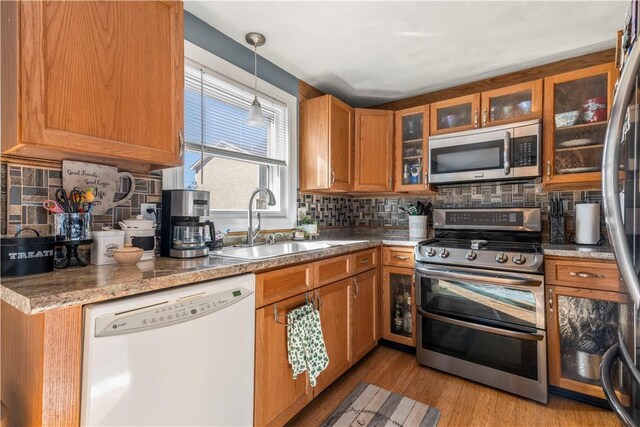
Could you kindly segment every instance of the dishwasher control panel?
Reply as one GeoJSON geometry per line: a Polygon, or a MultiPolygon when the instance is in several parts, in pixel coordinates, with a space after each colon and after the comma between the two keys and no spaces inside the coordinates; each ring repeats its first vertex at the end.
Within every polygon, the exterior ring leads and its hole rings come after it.
{"type": "Polygon", "coordinates": [[[129,311],[106,314],[96,318],[95,337],[102,337],[134,332],[170,325],[190,320],[210,314],[223,309],[245,298],[254,292],[242,287],[227,291],[208,295],[198,294],[181,298],[173,302],[167,301],[129,311]]]}

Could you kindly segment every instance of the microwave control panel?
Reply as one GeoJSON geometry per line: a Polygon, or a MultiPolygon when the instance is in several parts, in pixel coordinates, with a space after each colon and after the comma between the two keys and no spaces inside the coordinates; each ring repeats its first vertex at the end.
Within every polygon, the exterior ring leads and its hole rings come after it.
{"type": "Polygon", "coordinates": [[[537,136],[532,135],[529,136],[514,138],[513,143],[512,161],[514,167],[538,166],[538,145],[537,136]]]}

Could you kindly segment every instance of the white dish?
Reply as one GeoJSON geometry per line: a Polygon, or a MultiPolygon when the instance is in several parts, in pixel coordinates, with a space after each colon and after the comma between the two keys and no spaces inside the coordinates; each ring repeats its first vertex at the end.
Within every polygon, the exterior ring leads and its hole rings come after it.
{"type": "Polygon", "coordinates": [[[593,172],[601,170],[600,169],[600,167],[578,167],[574,168],[561,169],[561,170],[557,171],[562,174],[575,173],[593,172]]]}
{"type": "Polygon", "coordinates": [[[582,139],[576,139],[562,142],[559,145],[560,148],[564,148],[581,146],[585,146],[593,144],[593,140],[586,138],[582,139]]]}

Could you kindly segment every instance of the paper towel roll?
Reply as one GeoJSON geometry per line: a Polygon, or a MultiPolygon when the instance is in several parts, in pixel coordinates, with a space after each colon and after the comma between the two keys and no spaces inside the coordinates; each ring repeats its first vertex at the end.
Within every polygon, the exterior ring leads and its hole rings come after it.
{"type": "Polygon", "coordinates": [[[576,243],[581,244],[596,245],[600,239],[600,203],[576,203],[576,243]]]}

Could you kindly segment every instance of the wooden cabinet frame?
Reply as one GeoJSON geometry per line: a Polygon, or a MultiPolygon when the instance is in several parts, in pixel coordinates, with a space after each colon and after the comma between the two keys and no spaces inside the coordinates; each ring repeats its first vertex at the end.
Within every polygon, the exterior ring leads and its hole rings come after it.
{"type": "Polygon", "coordinates": [[[433,192],[428,180],[429,160],[429,145],[428,143],[429,137],[430,110],[428,105],[403,110],[395,112],[395,129],[394,152],[394,191],[399,192],[412,192],[429,193],[433,192]],[[403,184],[403,117],[416,114],[423,114],[422,145],[423,152],[422,159],[423,168],[422,173],[423,184],[403,184]]]}
{"type": "MultiPolygon", "coordinates": [[[[547,345],[549,380],[549,384],[555,386],[603,399],[605,399],[604,392],[600,386],[589,384],[563,377],[561,369],[561,359],[560,336],[558,314],[558,296],[571,296],[583,298],[604,300],[619,303],[629,303],[629,299],[625,294],[608,291],[602,291],[590,289],[573,288],[564,286],[545,286],[546,295],[547,345]]],[[[628,396],[624,396],[617,392],[619,398],[624,402],[628,402],[628,396]]]]}
{"type": "Polygon", "coordinates": [[[345,192],[350,190],[353,184],[354,135],[353,108],[331,95],[326,95],[301,102],[300,107],[300,158],[299,171],[300,191],[306,191],[317,190],[331,192],[345,192]],[[340,114],[335,113],[346,113],[347,121],[340,121],[340,114]]]}
{"type": "Polygon", "coordinates": [[[53,160],[73,159],[101,163],[117,162],[134,170],[148,170],[156,166],[176,166],[182,164],[182,150],[184,67],[183,2],[114,3],[84,2],[79,3],[24,1],[20,2],[2,2],[3,20],[12,20],[3,31],[2,55],[3,59],[2,96],[3,127],[2,134],[2,153],[53,160]],[[109,28],[108,21],[95,26],[95,39],[100,39],[102,43],[73,46],[73,30],[65,20],[99,22],[103,19],[124,19],[132,6],[149,8],[149,22],[126,22],[116,29],[109,28]],[[168,93],[167,102],[155,105],[154,114],[143,120],[130,112],[145,109],[137,105],[147,101],[134,98],[159,89],[168,93]],[[146,36],[155,31],[162,36],[142,60],[135,51],[138,42],[140,50],[146,48],[132,36],[141,25],[150,30],[146,36]],[[70,63],[63,53],[66,49],[84,49],[88,60],[83,64],[70,63]],[[154,51],[168,59],[161,73],[146,65],[154,51]],[[119,66],[125,59],[139,68],[147,67],[145,77],[119,66]],[[83,105],[90,103],[77,94],[85,90],[86,97],[93,96],[94,110],[83,105]],[[113,101],[99,99],[101,93],[114,94],[113,101]],[[65,77],[74,82],[72,93],[65,77]],[[154,130],[160,122],[166,130],[154,130]],[[68,92],[66,99],[55,94],[68,92]],[[132,43],[131,49],[123,49],[128,43],[132,43]],[[83,74],[82,65],[90,68],[83,74]],[[53,7],[58,8],[51,13],[46,10],[53,7]]]}
{"type": "Polygon", "coordinates": [[[373,192],[390,192],[393,188],[393,129],[394,115],[393,111],[366,109],[355,109],[355,156],[354,191],[373,192]],[[366,118],[377,118],[385,129],[381,132],[374,132],[363,123],[366,118]],[[375,166],[369,163],[375,159],[375,166]]]}
{"type": "Polygon", "coordinates": [[[528,82],[505,87],[488,91],[481,92],[481,127],[493,126],[528,120],[537,119],[542,118],[543,79],[540,79],[528,82]],[[491,98],[503,96],[515,93],[527,91],[531,91],[532,96],[531,103],[531,113],[527,115],[523,115],[508,119],[490,121],[491,98]]]}
{"type": "Polygon", "coordinates": [[[548,77],[544,79],[543,144],[543,157],[542,180],[543,186],[550,189],[559,188],[601,188],[601,171],[558,175],[555,174],[555,85],[603,74],[607,74],[607,117],[609,117],[611,106],[613,102],[613,95],[617,74],[617,70],[614,63],[608,63],[548,77]]]}
{"type": "Polygon", "coordinates": [[[382,302],[381,313],[380,317],[382,326],[382,338],[391,341],[414,347],[416,346],[416,332],[415,277],[414,270],[410,268],[402,267],[384,266],[382,272],[383,277],[382,282],[381,298],[382,302]],[[393,302],[391,299],[390,290],[391,285],[390,280],[391,274],[406,275],[411,277],[411,295],[412,337],[406,337],[402,335],[396,334],[391,331],[390,324],[389,314],[391,310],[393,302]]]}
{"type": "Polygon", "coordinates": [[[436,135],[450,133],[460,131],[469,130],[480,127],[480,93],[478,93],[436,102],[430,104],[430,135],[436,135]],[[471,103],[471,123],[468,125],[463,125],[445,129],[438,129],[438,110],[467,103],[471,103]]]}

